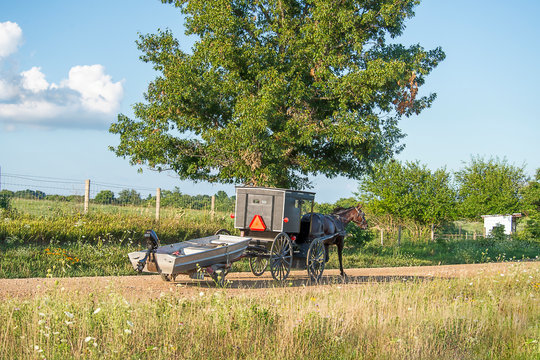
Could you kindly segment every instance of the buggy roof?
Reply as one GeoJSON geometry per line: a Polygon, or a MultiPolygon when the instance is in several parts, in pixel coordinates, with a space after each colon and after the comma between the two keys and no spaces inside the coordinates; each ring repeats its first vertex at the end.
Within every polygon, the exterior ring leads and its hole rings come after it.
{"type": "Polygon", "coordinates": [[[255,187],[249,186],[236,186],[236,190],[242,189],[243,190],[248,190],[249,192],[253,191],[256,192],[257,190],[270,191],[274,191],[282,193],[290,194],[297,198],[305,200],[314,200],[315,196],[315,193],[313,192],[304,191],[287,189],[279,188],[255,187]]]}

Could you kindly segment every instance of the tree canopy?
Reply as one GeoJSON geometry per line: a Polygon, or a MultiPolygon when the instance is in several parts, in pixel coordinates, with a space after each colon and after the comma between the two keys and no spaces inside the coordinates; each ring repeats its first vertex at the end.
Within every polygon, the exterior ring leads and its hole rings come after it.
{"type": "Polygon", "coordinates": [[[458,186],[458,199],[460,203],[460,212],[462,217],[472,219],[479,219],[481,215],[500,214],[509,214],[521,210],[521,196],[520,192],[526,182],[526,178],[524,167],[519,167],[508,163],[506,159],[492,158],[487,160],[481,157],[472,157],[470,163],[455,174],[456,181],[458,186]]]}
{"type": "Polygon", "coordinates": [[[376,161],[389,159],[403,147],[398,143],[403,136],[398,126],[399,119],[419,113],[433,102],[435,94],[420,96],[418,91],[428,75],[445,56],[440,48],[426,51],[420,45],[406,46],[387,41],[402,34],[407,19],[413,16],[418,0],[351,0],[347,1],[307,0],[161,0],[178,8],[185,18],[186,35],[195,35],[198,39],[190,52],[185,51],[169,29],[139,36],[138,47],[143,53],[140,59],[151,64],[159,74],[148,86],[145,101],[134,105],[134,120],[121,113],[109,131],[120,136],[120,144],[112,149],[118,156],[127,157],[133,165],[148,165],[151,169],[175,171],[181,179],[296,188],[309,186],[308,175],[321,174],[331,177],[342,175],[353,178],[360,176],[376,161]]]}
{"type": "Polygon", "coordinates": [[[455,217],[456,193],[452,186],[450,173],[443,169],[432,171],[418,162],[410,162],[402,163],[395,161],[390,161],[376,167],[374,171],[362,178],[359,188],[359,197],[368,204],[369,212],[372,216],[391,216],[394,222],[409,222],[418,228],[433,225],[438,225],[455,217]]]}

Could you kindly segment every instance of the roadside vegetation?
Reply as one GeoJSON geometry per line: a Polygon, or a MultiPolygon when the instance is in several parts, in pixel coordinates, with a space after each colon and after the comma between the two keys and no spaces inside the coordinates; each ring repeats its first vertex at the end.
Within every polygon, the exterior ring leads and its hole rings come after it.
{"type": "MultiPolygon", "coordinates": [[[[127,258],[129,252],[144,249],[143,233],[147,229],[154,229],[160,238],[162,245],[214,234],[219,228],[226,228],[234,234],[233,222],[227,213],[217,213],[212,220],[208,213],[197,211],[187,211],[176,217],[171,216],[156,222],[147,216],[97,213],[85,216],[81,215],[68,216],[45,219],[27,215],[4,217],[0,222],[0,278],[129,275],[135,274],[127,258]]],[[[447,240],[441,239],[435,242],[417,241],[411,238],[405,239],[399,247],[395,241],[381,246],[373,231],[360,231],[351,224],[344,254],[344,265],[349,268],[356,267],[411,266],[537,259],[540,254],[540,242],[517,238],[457,239],[447,240]]],[[[335,248],[331,247],[330,260],[326,268],[338,268],[335,248]]],[[[233,266],[235,271],[249,271],[247,261],[240,261],[233,266]]]]}
{"type": "MultiPolygon", "coordinates": [[[[357,198],[341,199],[333,204],[316,204],[315,212],[329,213],[338,206],[347,207],[363,202],[369,225],[369,231],[362,231],[353,225],[349,225],[344,256],[344,267],[408,266],[469,263],[515,260],[536,260],[540,255],[540,168],[533,179],[527,179],[522,168],[508,164],[505,160],[472,158],[471,162],[455,175],[459,183],[457,187],[444,169],[433,171],[418,163],[404,163],[394,162],[383,164],[361,180],[357,198]],[[480,214],[520,212],[523,216],[513,236],[505,235],[502,227],[496,228],[485,238],[480,214]],[[432,229],[435,237],[432,241],[430,234],[432,229]]],[[[7,190],[0,191],[0,278],[59,276],[124,275],[134,274],[127,259],[127,253],[144,248],[142,241],[145,230],[155,229],[163,245],[214,234],[218,229],[225,228],[237,235],[230,216],[234,211],[234,198],[221,191],[215,195],[215,213],[209,212],[211,196],[187,196],[177,189],[162,192],[160,221],[155,221],[155,199],[151,196],[144,200],[135,190],[121,191],[118,195],[102,190],[87,215],[82,215],[81,204],[67,199],[58,199],[40,192],[40,198],[32,198],[37,191],[22,191],[19,198],[7,190]]],[[[328,269],[337,267],[336,249],[332,247],[328,269]]],[[[249,271],[247,262],[235,263],[235,270],[249,271]]]]}
{"type": "Polygon", "coordinates": [[[174,289],[157,298],[131,299],[115,291],[113,282],[108,288],[92,293],[67,291],[59,285],[26,300],[6,299],[0,302],[0,321],[3,325],[0,337],[3,357],[11,359],[29,358],[42,359],[76,358],[99,359],[151,358],[156,359],[184,358],[188,359],[217,358],[240,359],[464,359],[536,359],[540,349],[540,301],[539,269],[510,264],[501,273],[480,273],[471,278],[371,282],[343,287],[339,284],[317,287],[275,289],[270,292],[252,291],[229,296],[226,291],[203,288],[190,297],[176,295],[174,289]]]}

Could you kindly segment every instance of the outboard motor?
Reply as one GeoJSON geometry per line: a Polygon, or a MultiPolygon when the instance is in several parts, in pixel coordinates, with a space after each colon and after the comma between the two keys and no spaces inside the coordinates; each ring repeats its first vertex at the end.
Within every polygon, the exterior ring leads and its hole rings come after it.
{"type": "Polygon", "coordinates": [[[159,239],[156,233],[152,230],[147,230],[144,235],[146,242],[148,250],[154,252],[160,246],[159,241],[159,239]]]}
{"type": "Polygon", "coordinates": [[[142,272],[146,264],[149,271],[157,271],[157,264],[155,260],[155,253],[157,249],[160,245],[159,243],[159,239],[156,233],[152,230],[147,230],[144,235],[146,241],[147,249],[147,253],[143,259],[139,260],[137,266],[137,270],[139,273],[142,272]]]}

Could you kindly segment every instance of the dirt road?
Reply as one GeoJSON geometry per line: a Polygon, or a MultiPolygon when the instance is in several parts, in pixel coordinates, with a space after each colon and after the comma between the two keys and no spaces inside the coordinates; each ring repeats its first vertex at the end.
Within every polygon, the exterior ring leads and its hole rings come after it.
{"type": "MultiPolygon", "coordinates": [[[[83,293],[94,293],[116,291],[131,299],[139,299],[159,297],[162,293],[172,292],[177,295],[189,297],[197,295],[202,289],[206,291],[213,291],[217,288],[211,280],[196,281],[182,275],[178,276],[175,283],[161,281],[160,276],[150,275],[142,276],[102,277],[57,278],[4,279],[0,279],[0,299],[13,298],[26,298],[43,293],[54,287],[65,291],[83,293]]],[[[433,266],[378,268],[346,269],[347,279],[343,282],[338,270],[325,270],[322,286],[333,284],[344,284],[351,285],[369,282],[401,281],[405,279],[473,277],[478,275],[503,273],[516,267],[525,268],[537,271],[540,267],[540,262],[508,262],[498,263],[433,266]]],[[[230,281],[226,291],[234,294],[249,291],[270,291],[276,287],[283,287],[273,281],[269,272],[260,277],[256,277],[250,273],[230,273],[226,279],[230,281]]],[[[291,288],[301,287],[308,284],[308,279],[305,271],[292,271],[284,287],[291,288]]]]}

